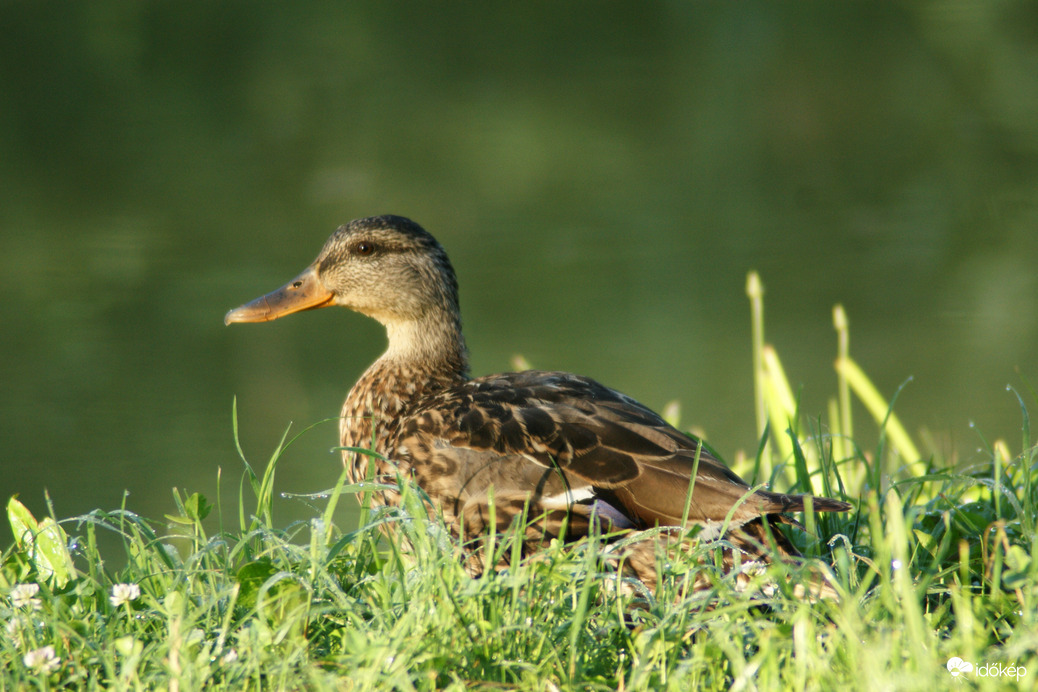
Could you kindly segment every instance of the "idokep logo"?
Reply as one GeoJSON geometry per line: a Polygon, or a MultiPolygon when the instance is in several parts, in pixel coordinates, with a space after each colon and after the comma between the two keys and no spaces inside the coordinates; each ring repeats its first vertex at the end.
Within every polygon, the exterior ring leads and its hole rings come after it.
{"type": "Polygon", "coordinates": [[[973,671],[973,664],[958,657],[952,657],[947,661],[946,668],[953,677],[958,677],[966,673],[973,671]]]}
{"type": "Polygon", "coordinates": [[[1005,666],[998,663],[975,665],[958,657],[952,657],[947,662],[946,666],[949,673],[956,678],[963,678],[968,673],[972,673],[978,677],[1013,677],[1018,681],[1027,675],[1026,667],[1013,665],[1005,666]]]}

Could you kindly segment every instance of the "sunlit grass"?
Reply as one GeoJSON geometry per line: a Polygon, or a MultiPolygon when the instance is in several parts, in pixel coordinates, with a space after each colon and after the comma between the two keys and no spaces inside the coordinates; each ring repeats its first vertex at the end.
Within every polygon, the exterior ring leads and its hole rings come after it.
{"type": "MultiPolygon", "coordinates": [[[[1038,559],[1034,559],[1038,452],[1031,442],[1024,397],[1020,397],[1022,440],[1017,454],[1003,441],[986,444],[986,458],[966,469],[949,469],[894,433],[892,407],[851,364],[845,316],[838,315],[837,391],[823,418],[802,416],[774,349],[756,335],[761,445],[741,473],[775,487],[848,498],[856,509],[845,515],[807,514],[791,537],[811,559],[804,566],[774,565],[744,586],[713,567],[713,547],[696,543],[661,559],[669,575],[655,598],[612,572],[611,547],[600,541],[550,545],[537,557],[473,580],[464,570],[458,545],[435,518],[429,519],[422,491],[401,480],[402,507],[366,511],[359,527],[336,525],[337,507],[370,494],[370,485],[348,485],[343,474],[333,487],[306,499],[317,507],[309,521],[279,527],[274,520],[275,472],[290,438],[286,435],[261,471],[245,461],[235,508],[212,504],[200,494],[174,491],[174,513],[159,519],[142,518],[125,507],[59,520],[54,515],[38,520],[13,498],[6,509],[16,537],[0,563],[0,689],[438,689],[445,688],[749,690],[798,689],[1032,689],[1038,672],[1038,559]],[[842,597],[814,602],[797,596],[797,586],[810,583],[825,573],[842,597]],[[862,450],[850,436],[853,426],[880,430],[877,448],[862,450]],[[102,531],[119,537],[124,554],[102,556],[97,543],[102,531]],[[852,398],[872,398],[869,420],[853,420],[850,409],[852,398]],[[706,573],[711,588],[693,593],[685,576],[706,573]]],[[[517,554],[516,529],[486,547],[496,555],[517,554]]]]}

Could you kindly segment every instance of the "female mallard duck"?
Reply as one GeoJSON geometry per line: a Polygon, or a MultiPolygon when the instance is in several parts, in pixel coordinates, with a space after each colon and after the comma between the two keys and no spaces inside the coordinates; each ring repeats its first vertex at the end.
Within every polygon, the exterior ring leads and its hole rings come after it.
{"type": "MultiPolygon", "coordinates": [[[[751,555],[766,559],[765,546],[774,543],[781,554],[797,554],[779,532],[769,532],[768,521],[789,521],[782,513],[804,510],[804,496],[750,490],[748,485],[704,448],[637,401],[587,378],[567,373],[530,371],[469,378],[455,273],[442,246],[415,222],[394,215],[350,221],[331,236],[314,262],[286,286],[227,313],[225,323],[269,321],[301,310],[340,305],[377,319],[388,331],[388,348],[350,390],[341,413],[342,446],[372,448],[388,461],[377,461],[377,474],[409,473],[441,511],[449,527],[468,542],[482,536],[493,516],[500,531],[525,511],[537,520],[527,528],[525,550],[531,553],[546,538],[577,539],[587,534],[596,520],[605,531],[643,530],[658,526],[701,525],[703,537],[716,537],[727,518],[727,539],[751,555]],[[695,475],[691,500],[686,496],[695,475]]],[[[656,585],[654,549],[629,550],[624,562],[650,589],[656,585]]],[[[367,479],[370,456],[343,452],[353,483],[367,479]]],[[[815,511],[846,511],[851,505],[827,498],[813,498],[815,511]]],[[[381,502],[393,503],[396,497],[384,494],[381,502]]],[[[478,557],[473,571],[483,569],[478,557]]]]}

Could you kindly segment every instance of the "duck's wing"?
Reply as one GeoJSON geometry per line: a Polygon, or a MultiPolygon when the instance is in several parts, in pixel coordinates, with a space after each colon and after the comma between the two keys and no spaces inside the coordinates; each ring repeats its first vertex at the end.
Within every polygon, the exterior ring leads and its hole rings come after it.
{"type": "MultiPolygon", "coordinates": [[[[643,528],[659,525],[680,525],[683,517],[706,528],[718,528],[732,509],[731,526],[736,527],[760,515],[804,509],[802,496],[750,491],[749,486],[694,439],[681,433],[645,406],[588,378],[562,373],[529,371],[480,378],[442,392],[422,402],[401,424],[399,449],[405,453],[423,488],[443,488],[440,494],[475,501],[491,486],[497,498],[528,499],[547,508],[579,505],[596,509],[618,527],[643,528]],[[695,473],[693,492],[689,499],[689,487],[695,473]]],[[[813,502],[816,510],[843,511],[851,506],[819,497],[813,502]]]]}

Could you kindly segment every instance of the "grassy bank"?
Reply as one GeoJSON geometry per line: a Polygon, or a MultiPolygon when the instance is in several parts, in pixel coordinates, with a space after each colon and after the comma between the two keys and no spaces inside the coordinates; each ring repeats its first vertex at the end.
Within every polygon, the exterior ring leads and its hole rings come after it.
{"type": "MultiPolygon", "coordinates": [[[[1034,559],[1038,490],[1038,448],[1032,444],[1023,396],[1019,453],[1003,442],[986,445],[982,458],[966,467],[923,453],[849,356],[845,320],[838,311],[837,390],[828,411],[812,419],[800,415],[776,353],[764,345],[759,293],[754,300],[758,411],[762,445],[735,465],[745,477],[781,490],[810,490],[853,500],[856,510],[841,516],[806,515],[791,537],[812,560],[803,568],[774,564],[744,587],[713,568],[714,547],[702,544],[664,559],[669,577],[656,599],[609,572],[605,543],[552,544],[542,557],[475,580],[465,575],[455,543],[436,520],[426,519],[421,492],[402,481],[403,508],[365,512],[358,527],[336,525],[342,504],[363,498],[366,488],[339,484],[308,499],[317,507],[310,521],[281,527],[274,520],[275,471],[287,438],[263,468],[246,463],[237,507],[212,506],[202,495],[175,493],[175,513],[148,519],[123,508],[64,519],[33,517],[14,499],[6,509],[18,539],[3,553],[0,569],[0,689],[100,688],[129,689],[433,689],[446,688],[750,690],[797,689],[1033,689],[1038,671],[1038,559],[1034,559]],[[795,586],[825,572],[843,597],[814,603],[795,596],[795,586]],[[126,555],[103,556],[97,547],[102,531],[119,536],[126,555]],[[879,445],[864,450],[853,442],[853,426],[878,430],[879,445]],[[694,570],[709,573],[713,586],[705,592],[688,592],[685,577],[694,570]],[[852,405],[871,414],[854,421],[852,405]]],[[[496,538],[490,550],[511,551],[516,545],[511,534],[496,538]]]]}

